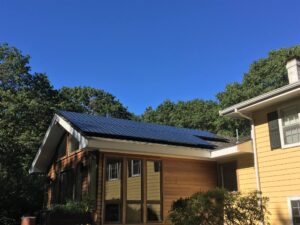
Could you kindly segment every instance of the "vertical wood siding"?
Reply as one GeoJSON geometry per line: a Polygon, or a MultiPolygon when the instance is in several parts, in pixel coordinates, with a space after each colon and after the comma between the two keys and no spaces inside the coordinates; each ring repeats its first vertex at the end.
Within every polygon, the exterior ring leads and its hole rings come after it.
{"type": "Polygon", "coordinates": [[[215,162],[211,162],[191,160],[185,160],[167,159],[163,161],[163,196],[164,210],[163,208],[165,222],[168,223],[167,218],[170,209],[173,202],[181,197],[188,197],[197,192],[204,191],[208,190],[217,186],[217,168],[215,162]]]}

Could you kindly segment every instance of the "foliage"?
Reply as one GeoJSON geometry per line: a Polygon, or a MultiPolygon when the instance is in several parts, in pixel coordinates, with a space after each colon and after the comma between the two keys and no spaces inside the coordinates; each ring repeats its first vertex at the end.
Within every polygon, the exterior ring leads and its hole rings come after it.
{"type": "Polygon", "coordinates": [[[89,203],[86,201],[79,201],[81,202],[69,200],[64,204],[57,204],[52,206],[49,210],[50,214],[67,214],[71,215],[82,214],[89,212],[90,212],[91,208],[89,203]]]}
{"type": "Polygon", "coordinates": [[[24,214],[31,214],[36,211],[41,209],[43,204],[45,178],[41,175],[29,175],[28,171],[53,116],[55,110],[60,109],[71,110],[96,114],[97,113],[104,114],[107,112],[116,117],[129,118],[131,114],[121,104],[114,96],[101,90],[90,88],[63,88],[60,90],[55,90],[45,74],[37,73],[31,73],[29,64],[30,56],[22,54],[19,50],[6,44],[0,45],[0,221],[14,221],[18,225],[20,217],[24,214]]]}
{"type": "Polygon", "coordinates": [[[181,101],[175,103],[169,100],[165,101],[154,110],[149,106],[144,113],[141,118],[144,121],[170,125],[179,127],[183,127],[213,131],[217,130],[217,124],[215,119],[218,118],[218,110],[219,108],[216,102],[197,99],[196,100],[186,101],[187,102],[181,101]]]}
{"type": "Polygon", "coordinates": [[[131,119],[132,115],[113,95],[102,90],[89,87],[76,87],[72,88],[64,87],[59,90],[60,104],[59,102],[58,108],[63,109],[70,111],[83,112],[93,114],[104,115],[104,116],[108,114],[113,117],[127,119],[131,119]]]}
{"type": "Polygon", "coordinates": [[[173,203],[169,216],[173,225],[219,225],[223,224],[232,225],[258,225],[263,221],[267,224],[269,213],[266,206],[269,199],[265,197],[261,198],[257,197],[260,196],[258,192],[254,192],[244,195],[239,192],[230,192],[224,189],[217,189],[219,188],[205,192],[196,193],[189,198],[181,198],[173,203]]]}

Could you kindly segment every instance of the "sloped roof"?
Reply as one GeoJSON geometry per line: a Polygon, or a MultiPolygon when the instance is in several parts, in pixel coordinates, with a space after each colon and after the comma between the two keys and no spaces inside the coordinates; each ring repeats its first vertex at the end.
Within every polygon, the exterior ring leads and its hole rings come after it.
{"type": "Polygon", "coordinates": [[[184,146],[199,147],[203,148],[214,149],[216,146],[208,141],[227,142],[228,140],[210,132],[192,129],[174,127],[170,126],[156,124],[115,118],[92,115],[88,114],[65,111],[58,111],[57,113],[70,123],[81,132],[85,135],[90,136],[95,136],[131,140],[144,141],[149,142],[170,144],[184,146]]]}

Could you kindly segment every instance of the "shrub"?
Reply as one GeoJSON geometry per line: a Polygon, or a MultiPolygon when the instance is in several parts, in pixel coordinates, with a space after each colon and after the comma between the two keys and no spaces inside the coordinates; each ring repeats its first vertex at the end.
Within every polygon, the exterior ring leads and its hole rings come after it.
{"type": "Polygon", "coordinates": [[[69,214],[73,215],[78,214],[82,214],[86,213],[90,211],[90,206],[88,202],[86,201],[79,202],[75,201],[68,201],[64,204],[57,204],[50,207],[49,212],[51,214],[69,214]]]}
{"type": "Polygon", "coordinates": [[[269,199],[265,197],[261,198],[258,192],[252,192],[243,196],[240,192],[230,192],[224,189],[217,188],[206,192],[199,192],[188,198],[181,198],[173,203],[169,216],[173,225],[224,225],[222,224],[231,225],[257,225],[264,221],[266,225],[267,223],[269,213],[266,208],[266,204],[269,199]]]}

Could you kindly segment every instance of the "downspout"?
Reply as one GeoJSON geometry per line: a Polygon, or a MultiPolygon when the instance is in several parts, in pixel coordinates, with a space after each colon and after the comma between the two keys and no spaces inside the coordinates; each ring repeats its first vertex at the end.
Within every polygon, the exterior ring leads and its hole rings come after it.
{"type": "Polygon", "coordinates": [[[256,187],[257,191],[261,193],[260,177],[259,173],[258,160],[257,154],[256,141],[256,136],[255,131],[254,122],[252,118],[242,113],[236,109],[233,111],[239,115],[244,118],[250,121],[251,123],[251,133],[252,145],[254,156],[254,163],[256,178],[256,187]]]}
{"type": "MultiPolygon", "coordinates": [[[[254,163],[256,178],[256,188],[258,192],[259,203],[258,201],[258,203],[261,208],[262,206],[262,199],[261,190],[260,179],[258,161],[256,143],[256,139],[255,128],[253,118],[250,117],[242,113],[235,108],[235,113],[236,113],[242,117],[250,121],[251,123],[251,133],[252,145],[254,156],[254,163]]],[[[266,224],[262,220],[260,224],[262,225],[266,224]]]]}

